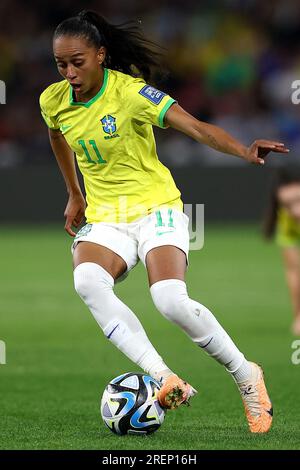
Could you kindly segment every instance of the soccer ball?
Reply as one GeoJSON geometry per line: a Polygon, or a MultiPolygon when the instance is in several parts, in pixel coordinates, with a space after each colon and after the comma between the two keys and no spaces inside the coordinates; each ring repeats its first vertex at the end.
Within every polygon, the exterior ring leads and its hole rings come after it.
{"type": "Polygon", "coordinates": [[[119,435],[131,434],[142,435],[152,433],[159,429],[164,420],[165,412],[161,407],[157,398],[157,394],[160,388],[160,384],[154,379],[148,375],[137,373],[126,373],[115,378],[109,382],[104,391],[101,401],[101,416],[106,426],[113,432],[119,435]]]}

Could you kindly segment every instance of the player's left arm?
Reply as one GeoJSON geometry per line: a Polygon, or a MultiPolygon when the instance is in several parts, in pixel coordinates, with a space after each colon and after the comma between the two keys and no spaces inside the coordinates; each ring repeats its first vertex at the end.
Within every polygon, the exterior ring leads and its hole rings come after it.
{"type": "Polygon", "coordinates": [[[198,142],[208,145],[218,151],[240,157],[252,163],[260,164],[264,164],[264,159],[270,151],[281,153],[288,153],[289,151],[284,144],[275,141],[263,140],[256,140],[248,147],[245,146],[221,128],[198,120],[191,115],[175,102],[166,112],[164,120],[165,124],[175,129],[184,133],[198,142]]]}

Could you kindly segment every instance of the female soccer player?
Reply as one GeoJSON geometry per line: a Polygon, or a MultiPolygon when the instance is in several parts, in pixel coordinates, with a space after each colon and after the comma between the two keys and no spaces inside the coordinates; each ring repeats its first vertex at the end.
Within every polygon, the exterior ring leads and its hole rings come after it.
{"type": "Polygon", "coordinates": [[[136,28],[112,25],[96,13],[84,11],[77,16],[65,20],[56,28],[53,41],[54,55],[58,69],[64,80],[49,86],[40,97],[42,114],[48,126],[51,145],[66,183],[69,198],[65,213],[65,229],[75,239],[72,245],[75,289],[89,308],[108,339],[147,373],[163,383],[158,397],[163,407],[174,408],[186,402],[196,391],[168,368],[150,342],[141,324],[135,315],[113,292],[114,282],[128,273],[140,259],[147,269],[151,295],[155,306],[166,318],[179,325],[195,343],[225,367],[235,380],[242,396],[251,432],[267,432],[272,423],[272,406],[265,387],[261,368],[254,363],[248,362],[209,310],[200,303],[189,298],[185,281],[189,245],[188,222],[178,190],[168,169],[160,163],[157,156],[152,126],[173,127],[199,142],[257,164],[264,164],[264,158],[270,151],[287,152],[282,143],[259,140],[247,148],[220,128],[199,121],[186,112],[169,96],[146,83],[149,79],[151,67],[157,63],[157,56],[136,28]],[[75,172],[74,152],[84,179],[87,208],[75,172]],[[85,212],[87,223],[77,234],[72,230],[81,223],[85,212]]]}
{"type": "Polygon", "coordinates": [[[296,336],[300,336],[300,254],[299,250],[300,240],[300,170],[296,167],[287,167],[279,170],[274,178],[269,207],[266,215],[265,228],[265,234],[270,240],[275,235],[276,242],[281,249],[285,268],[285,272],[294,312],[294,320],[292,326],[292,331],[296,336]]]}

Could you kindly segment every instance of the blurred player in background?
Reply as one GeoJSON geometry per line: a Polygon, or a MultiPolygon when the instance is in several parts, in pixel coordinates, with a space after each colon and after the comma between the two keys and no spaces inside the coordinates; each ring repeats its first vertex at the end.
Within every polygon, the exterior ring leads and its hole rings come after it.
{"type": "Polygon", "coordinates": [[[242,396],[251,432],[267,432],[272,424],[272,406],[265,387],[262,370],[256,363],[248,362],[210,311],[204,306],[188,296],[185,280],[189,246],[188,218],[184,213],[180,194],[168,169],[160,163],[157,156],[152,126],[171,127],[202,143],[222,152],[234,155],[254,164],[264,164],[264,157],[271,151],[288,152],[282,143],[259,140],[246,147],[218,127],[199,121],[185,111],[169,96],[146,83],[151,79],[151,69],[158,64],[158,55],[137,28],[124,25],[113,26],[95,12],[83,12],[60,23],[54,34],[53,48],[58,69],[64,80],[49,86],[40,97],[42,114],[48,126],[51,145],[65,180],[69,196],[65,214],[67,232],[75,238],[72,248],[73,253],[75,289],[89,308],[108,339],[146,372],[163,383],[158,398],[164,408],[175,408],[188,401],[196,391],[168,368],[150,342],[141,324],[135,315],[113,292],[114,282],[120,280],[141,260],[147,269],[151,295],[155,306],[166,318],[180,326],[199,347],[224,366],[234,379],[242,396]],[[83,175],[87,199],[87,210],[75,171],[74,152],[83,175]],[[76,235],[71,226],[79,227],[85,213],[88,222],[76,235]]]}
{"type": "Polygon", "coordinates": [[[270,239],[274,237],[282,252],[287,282],[290,293],[293,308],[294,316],[292,327],[293,335],[300,336],[300,254],[299,250],[300,244],[300,167],[287,167],[278,170],[274,178],[269,205],[266,215],[264,230],[266,237],[270,239]]]}

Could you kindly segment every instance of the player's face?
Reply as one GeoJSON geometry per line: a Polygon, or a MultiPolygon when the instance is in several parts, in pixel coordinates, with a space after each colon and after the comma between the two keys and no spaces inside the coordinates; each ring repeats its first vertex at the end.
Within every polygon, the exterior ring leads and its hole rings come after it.
{"type": "Polygon", "coordinates": [[[98,85],[103,73],[101,65],[104,61],[105,57],[105,49],[103,46],[98,50],[92,46],[83,38],[79,38],[68,36],[62,36],[54,39],[53,47],[54,55],[59,73],[71,84],[76,94],[82,95],[86,94],[98,85]]]}
{"type": "Polygon", "coordinates": [[[278,190],[277,195],[280,205],[286,209],[292,217],[298,221],[300,221],[300,183],[297,182],[282,186],[278,190]]]}

